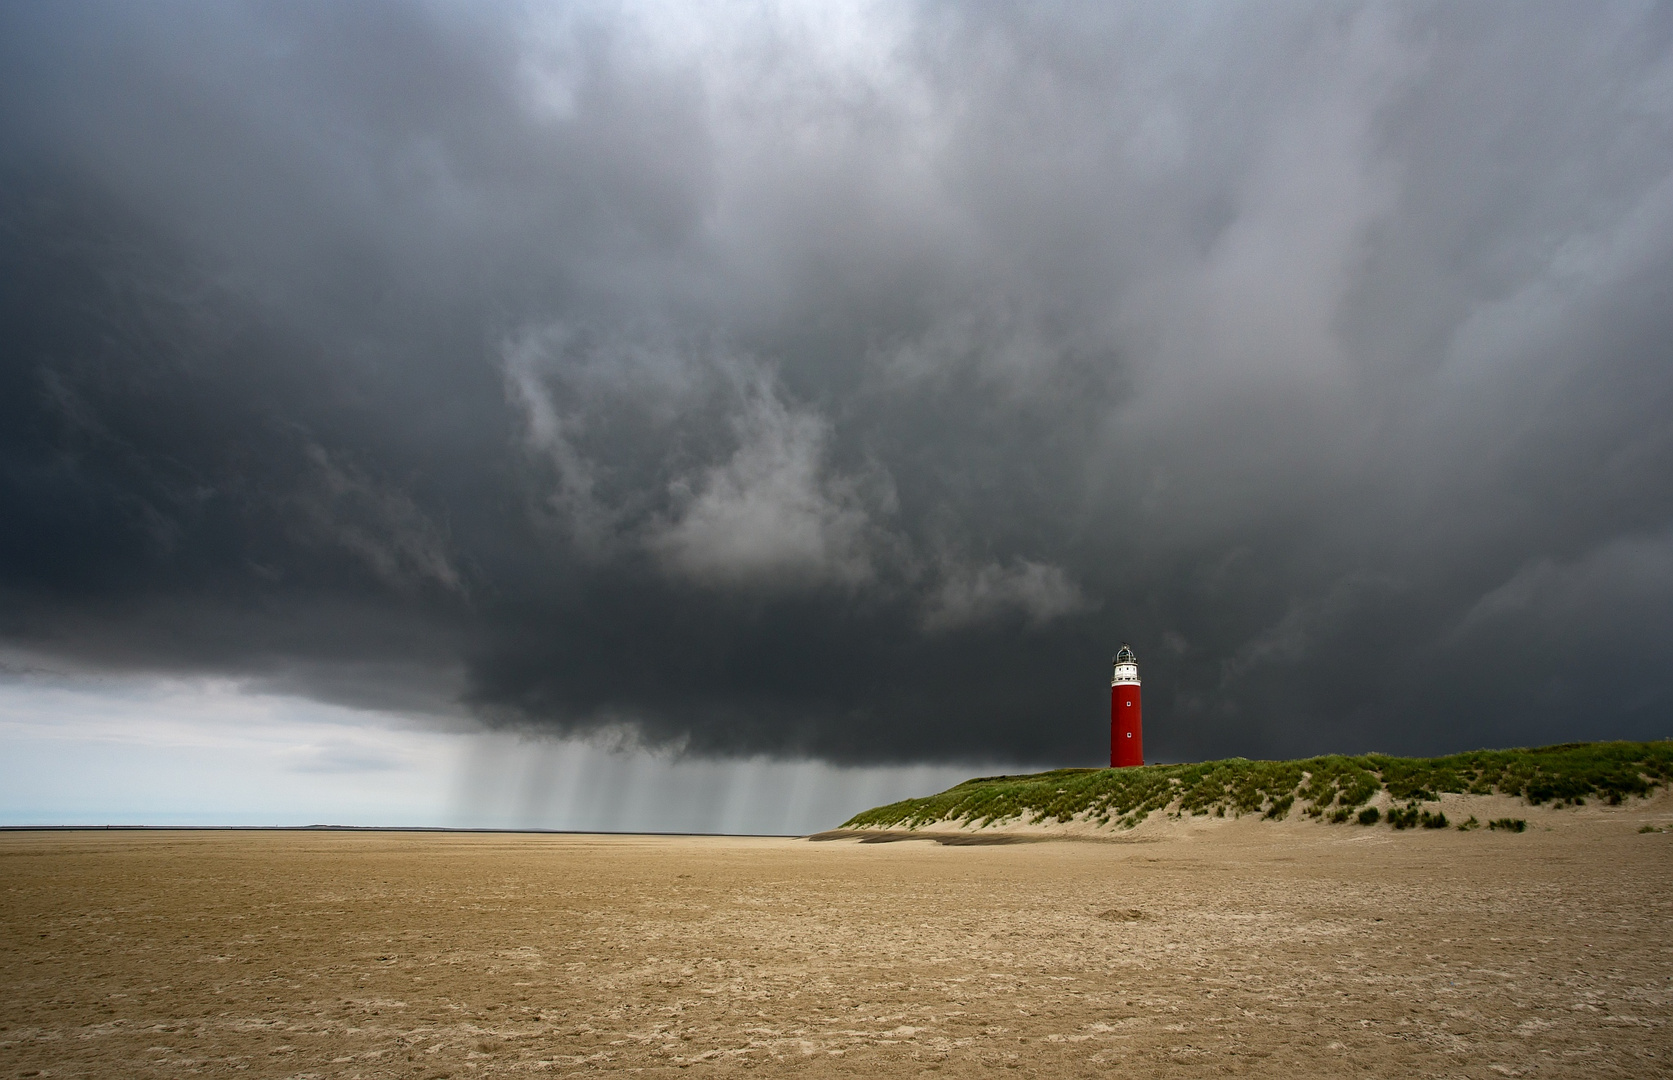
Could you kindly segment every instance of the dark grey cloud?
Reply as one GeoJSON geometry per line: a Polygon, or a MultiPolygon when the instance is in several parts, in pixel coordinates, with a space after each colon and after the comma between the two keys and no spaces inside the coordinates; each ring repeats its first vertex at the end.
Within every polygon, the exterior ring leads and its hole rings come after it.
{"type": "Polygon", "coordinates": [[[0,630],[13,653],[92,668],[227,673],[327,699],[570,733],[605,728],[712,754],[810,754],[837,760],[1099,760],[1106,659],[1123,638],[1141,650],[1153,753],[1167,757],[1462,746],[1673,734],[1673,15],[1660,5],[1388,6],[714,5],[17,5],[0,14],[0,630]]]}

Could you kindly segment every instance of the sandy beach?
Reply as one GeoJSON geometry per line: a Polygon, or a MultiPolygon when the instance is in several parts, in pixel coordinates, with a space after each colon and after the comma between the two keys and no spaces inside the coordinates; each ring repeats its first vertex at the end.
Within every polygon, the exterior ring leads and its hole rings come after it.
{"type": "Polygon", "coordinates": [[[1638,831],[1673,824],[1673,806],[1665,796],[1621,810],[1524,808],[1525,834],[1221,820],[1160,827],[1110,839],[991,845],[585,835],[268,832],[11,832],[0,834],[0,1076],[460,1077],[630,1072],[851,1076],[1603,1076],[1673,1076],[1673,831],[1638,831]]]}

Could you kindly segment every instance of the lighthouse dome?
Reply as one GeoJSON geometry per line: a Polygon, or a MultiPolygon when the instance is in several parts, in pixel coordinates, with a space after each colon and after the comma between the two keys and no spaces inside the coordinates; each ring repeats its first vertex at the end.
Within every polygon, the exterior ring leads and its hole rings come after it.
{"type": "Polygon", "coordinates": [[[1124,643],[1115,655],[1114,660],[1114,664],[1136,663],[1136,657],[1130,646],[1124,643]]]}

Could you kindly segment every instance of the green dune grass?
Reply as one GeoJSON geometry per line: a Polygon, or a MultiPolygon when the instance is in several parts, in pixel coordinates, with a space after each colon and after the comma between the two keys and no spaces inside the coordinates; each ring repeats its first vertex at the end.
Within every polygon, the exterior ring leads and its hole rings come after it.
{"type": "Polygon", "coordinates": [[[1036,774],[974,778],[933,796],[905,800],[856,814],[844,827],[917,827],[936,822],[976,823],[979,827],[1026,817],[1040,822],[1065,822],[1076,817],[1131,828],[1157,809],[1176,815],[1258,816],[1280,820],[1296,809],[1308,816],[1337,824],[1359,819],[1355,811],[1383,791],[1410,808],[1446,792],[1516,796],[1532,804],[1576,805],[1593,798],[1612,804],[1647,795],[1673,780],[1673,741],[1575,743],[1531,749],[1481,750],[1434,758],[1402,758],[1379,754],[1354,756],[1332,755],[1292,761],[1254,761],[1238,758],[1197,763],[1113,769],[1064,769],[1036,774]]]}

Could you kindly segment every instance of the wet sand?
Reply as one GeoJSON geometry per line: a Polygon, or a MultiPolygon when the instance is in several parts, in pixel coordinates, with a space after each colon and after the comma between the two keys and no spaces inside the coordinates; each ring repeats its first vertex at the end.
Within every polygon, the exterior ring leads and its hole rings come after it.
{"type": "Polygon", "coordinates": [[[1673,1076],[1673,832],[1638,833],[1644,821],[1673,825],[1667,799],[1629,811],[1525,809],[1529,833],[1432,831],[1239,821],[1097,841],[962,845],[730,838],[275,832],[16,832],[0,836],[0,1076],[469,1077],[616,1073],[889,1076],[1673,1076]]]}

